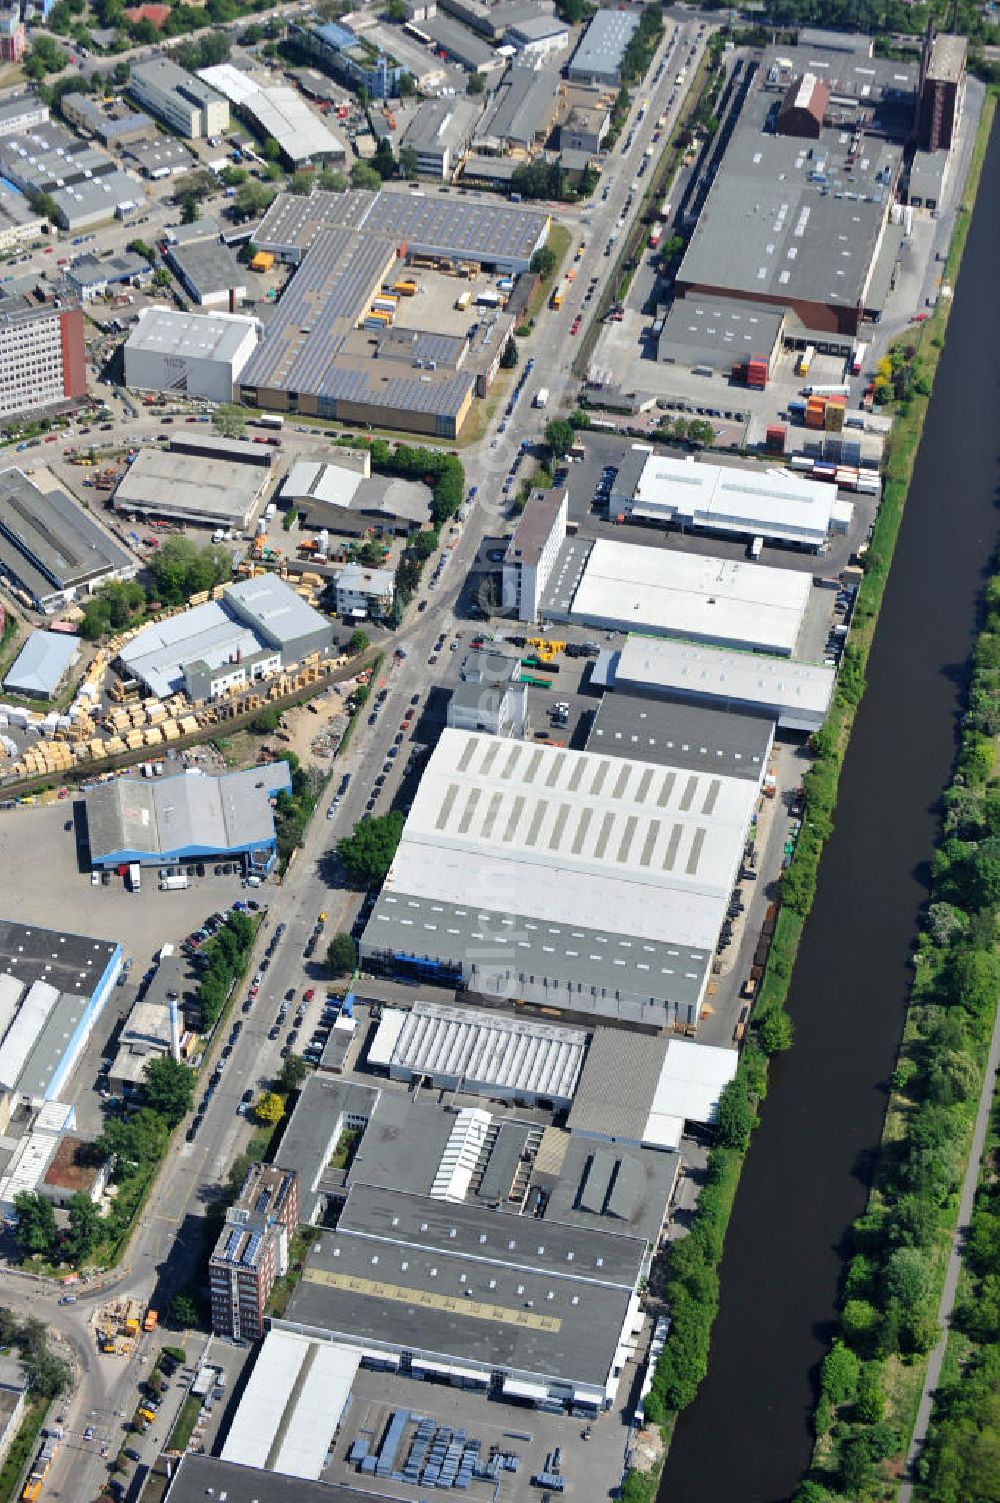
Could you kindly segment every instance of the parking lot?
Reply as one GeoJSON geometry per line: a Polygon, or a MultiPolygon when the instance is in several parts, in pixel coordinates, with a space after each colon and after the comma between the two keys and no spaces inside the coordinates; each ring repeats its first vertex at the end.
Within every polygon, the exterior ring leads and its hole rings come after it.
{"type": "MultiPolygon", "coordinates": [[[[532,1482],[558,1448],[565,1497],[592,1501],[605,1498],[620,1481],[627,1433],[620,1410],[612,1408],[591,1424],[565,1415],[543,1414],[529,1407],[493,1403],[479,1393],[391,1374],[360,1369],[352,1393],[352,1401],[321,1480],[384,1495],[386,1479],[365,1475],[346,1458],[357,1437],[369,1438],[377,1451],[393,1411],[402,1408],[452,1430],[463,1429],[469,1440],[478,1440],[484,1461],[495,1451],[516,1459],[517,1470],[502,1468],[496,1481],[473,1480],[468,1490],[469,1499],[526,1503],[544,1495],[532,1482]],[[591,1432],[588,1441],[582,1439],[584,1430],[591,1432]]],[[[419,1503],[427,1488],[393,1482],[393,1496],[419,1503]]],[[[415,1426],[408,1427],[397,1455],[397,1470],[402,1470],[415,1426]]],[[[627,1376],[621,1389],[631,1388],[627,1376]]]]}

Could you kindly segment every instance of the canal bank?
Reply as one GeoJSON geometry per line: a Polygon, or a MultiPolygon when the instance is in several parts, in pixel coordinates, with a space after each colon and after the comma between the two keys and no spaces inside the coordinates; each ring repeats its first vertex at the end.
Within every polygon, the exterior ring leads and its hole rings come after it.
{"type": "Polygon", "coordinates": [[[1000,325],[1000,307],[991,258],[1000,228],[1000,196],[989,190],[1000,169],[1000,142],[994,129],[897,550],[868,667],[868,686],[842,770],[835,832],[823,857],[812,915],[806,926],[787,1005],[797,1028],[793,1053],[772,1063],[769,1094],[740,1185],[721,1270],[722,1297],[706,1379],[698,1399],[678,1420],[660,1494],[666,1503],[787,1499],[808,1463],[817,1366],[835,1329],[837,1289],[846,1234],[866,1198],[910,981],[909,961],[937,827],[937,805],[953,759],[966,662],[973,643],[979,595],[996,532],[998,444],[989,413],[996,405],[995,356],[983,332],[1000,325]]]}

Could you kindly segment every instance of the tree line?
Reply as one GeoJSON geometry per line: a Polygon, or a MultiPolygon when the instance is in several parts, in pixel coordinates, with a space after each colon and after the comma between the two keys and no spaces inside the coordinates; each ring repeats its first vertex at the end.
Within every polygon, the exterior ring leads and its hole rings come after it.
{"type": "MultiPolygon", "coordinates": [[[[995,738],[1000,729],[1000,560],[994,558],[981,634],[974,652],[956,774],[945,795],[942,834],[932,867],[931,900],[917,945],[910,1022],[892,1082],[893,1129],[883,1143],[870,1203],[853,1228],[853,1248],[844,1283],[839,1336],[824,1362],[815,1423],[823,1454],[798,1492],[798,1503],[820,1503],[841,1493],[858,1500],[879,1497],[896,1473],[895,1460],[906,1442],[891,1403],[896,1368],[923,1358],[938,1338],[936,1314],[945,1250],[950,1237],[1000,988],[998,913],[1000,906],[1000,789],[993,783],[995,738]]],[[[939,1415],[923,1467],[930,1503],[964,1503],[996,1496],[997,1469],[984,1464],[1000,1452],[1000,1409],[996,1381],[1000,1366],[1000,1197],[995,1176],[987,1165],[967,1249],[967,1278],[952,1323],[976,1345],[968,1370],[944,1387],[939,1415]]]]}

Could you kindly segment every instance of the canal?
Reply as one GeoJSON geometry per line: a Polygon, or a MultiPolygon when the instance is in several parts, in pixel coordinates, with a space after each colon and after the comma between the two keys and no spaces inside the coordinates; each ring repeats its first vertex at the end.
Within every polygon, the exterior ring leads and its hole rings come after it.
{"type": "Polygon", "coordinates": [[[927,888],[928,867],[937,831],[939,796],[949,777],[985,570],[998,530],[1000,419],[995,333],[1000,327],[996,248],[1000,241],[1000,133],[994,128],[906,511],[870,661],[868,685],[842,772],[835,831],[822,860],[814,908],[805,930],[788,1003],[797,1034],[793,1051],[777,1061],[739,1189],[721,1270],[722,1299],[705,1381],[696,1403],[681,1416],[664,1472],[659,1503],[785,1503],[808,1465],[818,1367],[835,1327],[838,1285],[848,1230],[866,1200],[911,979],[908,961],[927,888]]]}

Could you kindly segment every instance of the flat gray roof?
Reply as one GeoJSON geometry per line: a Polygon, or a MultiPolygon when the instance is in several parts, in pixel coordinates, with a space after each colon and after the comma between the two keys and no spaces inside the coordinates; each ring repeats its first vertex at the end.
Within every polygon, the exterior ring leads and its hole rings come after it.
{"type": "Polygon", "coordinates": [[[626,692],[617,691],[602,698],[588,738],[587,750],[623,757],[633,757],[701,772],[713,772],[760,782],[765,770],[773,739],[774,720],[644,697],[626,692]]]}
{"type": "Polygon", "coordinates": [[[67,269],[66,274],[69,280],[81,288],[106,282],[120,282],[150,274],[149,262],[143,257],[127,250],[114,255],[102,257],[89,253],[77,256],[67,269]]]}
{"type": "Polygon", "coordinates": [[[639,1141],[643,1138],[667,1054],[669,1040],[665,1037],[650,1037],[626,1031],[600,1028],[592,1034],[567,1125],[573,1133],[595,1133],[607,1138],[639,1141]],[[623,1082],[628,1082],[628,1090],[623,1089],[623,1082]]]}
{"type": "Polygon", "coordinates": [[[276,1157],[278,1167],[297,1170],[300,1177],[300,1216],[303,1223],[311,1223],[315,1216],[318,1202],[322,1197],[321,1182],[336,1144],[337,1122],[342,1113],[371,1119],[382,1092],[376,1087],[360,1084],[347,1079],[315,1073],[306,1078],[297,1103],[283,1135],[276,1157]]]}
{"type": "Polygon", "coordinates": [[[179,274],[200,298],[204,298],[233,288],[238,291],[246,286],[246,274],[227,247],[217,240],[200,240],[194,243],[171,245],[166,255],[179,274]]]}
{"type": "Polygon", "coordinates": [[[852,139],[868,125],[903,128],[911,118],[915,73],[910,65],[801,48],[776,48],[766,54],[685,253],[677,279],[679,285],[732,291],[753,298],[812,301],[850,307],[865,303],[871,266],[901,164],[901,147],[874,134],[863,136],[860,154],[852,151],[852,139]],[[777,135],[768,128],[769,117],[794,79],[808,73],[820,79],[831,92],[827,114],[835,121],[814,140],[777,135]]]}
{"type": "Polygon", "coordinates": [[[964,36],[952,34],[938,34],[933,39],[927,71],[927,78],[932,81],[957,83],[961,77],[965,65],[968,43],[964,36]]]}
{"type": "Polygon", "coordinates": [[[686,365],[709,364],[726,366],[752,356],[769,358],[780,336],[785,315],[783,310],[767,305],[691,291],[687,296],[675,299],[666,317],[658,345],[658,359],[686,365]]]}
{"type": "Polygon", "coordinates": [[[89,997],[119,948],[117,941],[99,939],[64,931],[23,924],[14,920],[0,919],[0,974],[10,974],[27,986],[42,979],[62,993],[89,997]]]}
{"type": "Polygon", "coordinates": [[[637,13],[612,10],[598,10],[591,21],[571,60],[569,68],[570,75],[600,75],[616,73],[620,66],[627,47],[639,25],[640,18],[637,13]]]}
{"type": "Polygon", "coordinates": [[[179,140],[158,134],[150,138],[130,143],[124,153],[128,159],[137,163],[142,170],[151,173],[165,167],[172,171],[182,164],[185,168],[194,164],[195,159],[193,153],[179,140]]]}
{"type": "Polygon", "coordinates": [[[230,1462],[214,1456],[189,1452],[182,1455],[166,1496],[167,1503],[205,1503],[208,1497],[225,1498],[231,1503],[374,1503],[383,1503],[385,1495],[370,1488],[360,1489],[325,1481],[316,1481],[230,1462]]]}
{"type": "Polygon", "coordinates": [[[485,1369],[500,1368],[604,1387],[646,1249],[640,1238],[536,1220],[424,1197],[354,1186],[334,1234],[324,1233],[312,1250],[285,1321],[402,1349],[430,1352],[485,1369]]]}
{"type": "Polygon", "coordinates": [[[158,56],[144,62],[136,62],[131,69],[131,78],[137,78],[146,85],[177,94],[186,102],[200,106],[222,101],[223,96],[195,76],[166,57],[158,56]]]}
{"type": "MultiPolygon", "coordinates": [[[[552,1176],[542,1227],[546,1228],[554,1221],[565,1225],[621,1231],[655,1246],[680,1164],[680,1156],[673,1152],[638,1147],[633,1144],[604,1144],[570,1133],[557,1134],[554,1129],[549,1136],[557,1139],[558,1148],[564,1150],[557,1176],[552,1176]]],[[[630,1094],[634,1084],[629,1077],[627,1093],[620,1075],[617,1086],[621,1094],[630,1094]]],[[[542,1177],[536,1173],[532,1183],[539,1183],[542,1177]]],[[[645,1038],[647,1044],[661,1042],[645,1038]]]]}
{"type": "Polygon", "coordinates": [[[12,572],[42,600],[54,590],[65,590],[118,571],[134,572],[135,566],[129,555],[98,526],[64,491],[42,492],[21,470],[13,468],[0,471],[0,563],[9,563],[12,572]]]}
{"type": "Polygon", "coordinates": [[[543,69],[536,70],[522,67],[511,67],[493,93],[489,105],[474,134],[474,145],[485,141],[508,142],[524,146],[531,144],[537,135],[547,127],[555,111],[559,93],[559,81],[556,73],[543,69]]]}
{"type": "Polygon", "coordinates": [[[403,134],[400,147],[415,149],[419,153],[430,153],[450,149],[451,153],[460,155],[470,141],[481,107],[476,99],[446,98],[423,100],[403,134]]]}
{"type": "Polygon", "coordinates": [[[462,64],[477,69],[500,61],[493,48],[484,39],[456,20],[439,11],[435,16],[423,19],[419,24],[421,30],[425,31],[438,46],[451,53],[462,64]]]}
{"type": "Polygon", "coordinates": [[[942,149],[934,152],[918,150],[914,153],[909,175],[909,199],[918,197],[924,200],[939,200],[950,158],[949,150],[942,149]]]}
{"type": "Polygon", "coordinates": [[[165,514],[176,515],[183,513],[197,519],[203,516],[241,527],[260,498],[270,479],[269,469],[204,455],[192,455],[165,449],[148,447],[141,449],[134,463],[128,467],[115,493],[115,510],[155,512],[162,508],[165,514]]]}
{"type": "Polygon", "coordinates": [[[566,501],[567,493],[562,487],[534,491],[528,499],[506,551],[504,562],[508,564],[536,565],[558,522],[566,501]]]}

